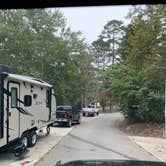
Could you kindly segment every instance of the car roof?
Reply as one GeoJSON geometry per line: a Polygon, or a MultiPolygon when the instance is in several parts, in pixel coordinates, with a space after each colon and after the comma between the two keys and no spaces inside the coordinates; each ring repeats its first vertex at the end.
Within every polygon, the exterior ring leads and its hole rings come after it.
{"type": "Polygon", "coordinates": [[[57,109],[61,108],[64,109],[72,109],[72,106],[68,105],[61,105],[57,106],[57,109]]]}

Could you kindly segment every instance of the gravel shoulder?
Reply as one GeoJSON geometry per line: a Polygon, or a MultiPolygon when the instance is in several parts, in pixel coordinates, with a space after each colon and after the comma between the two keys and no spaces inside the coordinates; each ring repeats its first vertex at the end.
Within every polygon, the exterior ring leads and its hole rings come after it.
{"type": "Polygon", "coordinates": [[[40,160],[53,148],[74,128],[54,127],[52,127],[49,135],[45,135],[46,131],[42,133],[39,134],[38,140],[37,144],[33,147],[32,148],[28,148],[28,152],[24,155],[18,158],[16,158],[13,154],[6,152],[1,152],[0,155],[0,166],[13,166],[24,165],[21,163],[30,163],[25,165],[31,166],[34,165],[40,160]]]}
{"type": "Polygon", "coordinates": [[[124,120],[120,120],[118,124],[118,128],[123,132],[130,136],[134,136],[151,137],[155,137],[162,138],[163,136],[164,126],[163,124],[151,123],[143,123],[127,124],[128,123],[124,120]]]}
{"type": "Polygon", "coordinates": [[[128,138],[141,148],[148,152],[150,154],[157,158],[159,160],[166,162],[166,138],[163,137],[164,126],[163,124],[151,123],[143,123],[127,124],[125,120],[123,119],[117,123],[118,128],[124,133],[128,135],[128,138]]]}
{"type": "Polygon", "coordinates": [[[166,162],[166,139],[164,138],[148,137],[131,136],[130,136],[128,137],[133,141],[139,146],[145,150],[150,154],[154,156],[160,160],[164,162],[166,162]]]}

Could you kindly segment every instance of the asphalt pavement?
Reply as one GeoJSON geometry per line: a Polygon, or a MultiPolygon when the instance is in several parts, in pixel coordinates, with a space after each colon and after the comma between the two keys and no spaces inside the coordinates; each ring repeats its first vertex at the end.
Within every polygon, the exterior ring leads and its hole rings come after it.
{"type": "Polygon", "coordinates": [[[0,166],[26,166],[32,166],[34,165],[52,149],[57,144],[66,136],[73,128],[58,127],[54,126],[56,127],[52,127],[49,135],[46,134],[46,128],[43,128],[43,132],[38,133],[38,140],[35,146],[27,149],[27,151],[20,156],[19,157],[15,157],[14,154],[7,151],[0,151],[0,166]]]}
{"type": "Polygon", "coordinates": [[[117,126],[118,121],[122,119],[121,113],[111,113],[109,114],[101,114],[95,117],[83,117],[81,125],[75,126],[73,130],[60,141],[48,154],[43,157],[43,159],[38,162],[37,166],[54,166],[57,161],[61,160],[62,163],[74,160],[87,159],[115,159],[138,160],[145,160],[158,161],[158,159],[153,156],[128,138],[128,136],[119,130],[117,126]]]}

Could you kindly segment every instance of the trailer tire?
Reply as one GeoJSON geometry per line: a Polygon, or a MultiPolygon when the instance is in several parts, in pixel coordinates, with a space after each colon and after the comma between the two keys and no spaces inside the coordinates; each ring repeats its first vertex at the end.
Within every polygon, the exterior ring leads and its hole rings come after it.
{"type": "Polygon", "coordinates": [[[35,146],[35,145],[37,141],[37,135],[35,131],[30,131],[28,135],[28,147],[32,147],[35,146]]]}
{"type": "Polygon", "coordinates": [[[22,154],[18,152],[14,153],[15,158],[16,157],[18,157],[22,154]]]}
{"type": "Polygon", "coordinates": [[[83,116],[85,116],[85,113],[83,113],[83,116]]]}
{"type": "Polygon", "coordinates": [[[28,145],[28,133],[23,133],[21,137],[21,141],[24,146],[24,149],[27,149],[28,145]]]}

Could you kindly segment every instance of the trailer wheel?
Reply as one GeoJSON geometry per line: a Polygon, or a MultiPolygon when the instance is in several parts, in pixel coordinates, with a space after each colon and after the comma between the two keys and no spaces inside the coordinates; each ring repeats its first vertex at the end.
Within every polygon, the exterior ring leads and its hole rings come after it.
{"type": "Polygon", "coordinates": [[[29,131],[28,138],[28,147],[32,147],[36,144],[37,140],[37,135],[35,131],[31,131],[30,133],[29,131]]]}
{"type": "Polygon", "coordinates": [[[83,116],[85,116],[85,113],[83,113],[83,116]]]}
{"type": "Polygon", "coordinates": [[[16,157],[19,157],[21,154],[18,152],[14,153],[15,158],[16,157]]]}
{"type": "Polygon", "coordinates": [[[46,131],[47,135],[50,134],[50,126],[47,126],[46,131]]]}
{"type": "Polygon", "coordinates": [[[28,146],[28,134],[26,133],[24,133],[21,138],[21,142],[24,146],[24,148],[25,150],[28,146]]]}

